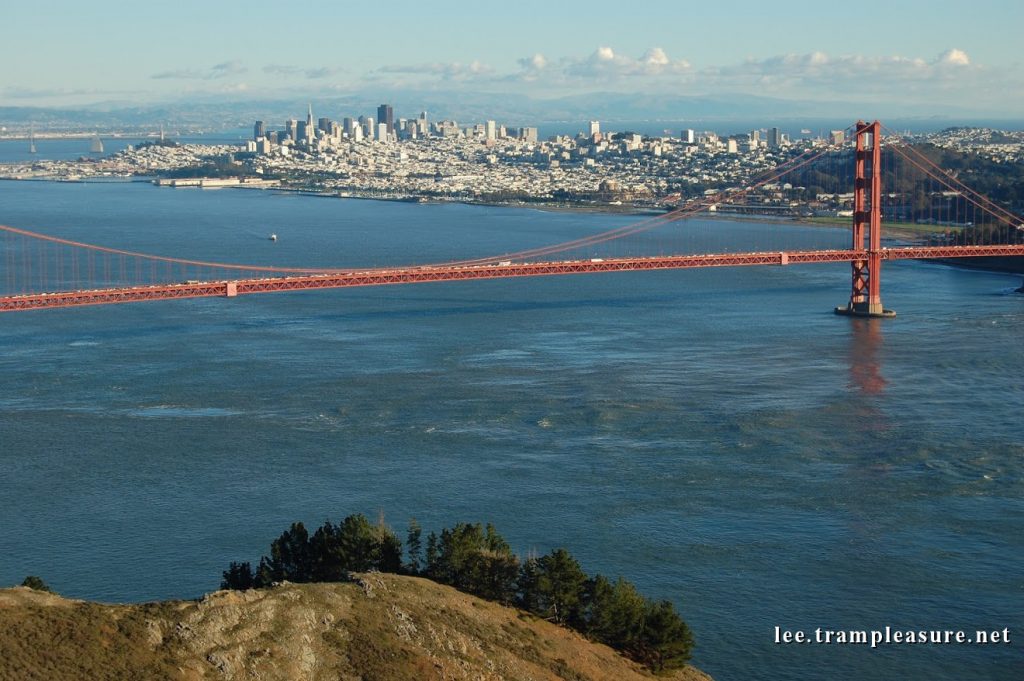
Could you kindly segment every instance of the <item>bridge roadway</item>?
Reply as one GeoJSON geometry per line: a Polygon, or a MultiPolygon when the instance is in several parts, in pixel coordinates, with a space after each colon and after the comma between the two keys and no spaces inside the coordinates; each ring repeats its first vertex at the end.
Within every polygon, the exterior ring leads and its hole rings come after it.
{"type": "MultiPolygon", "coordinates": [[[[319,274],[212,281],[191,281],[179,283],[4,296],[0,298],[0,312],[158,300],[242,295],[286,291],[432,282],[613,272],[740,266],[846,262],[868,259],[868,250],[850,250],[788,251],[619,258],[515,263],[506,261],[480,265],[438,265],[339,271],[319,274]]],[[[1024,244],[996,246],[913,246],[881,249],[883,260],[950,258],[988,256],[1024,256],[1024,244]]]]}

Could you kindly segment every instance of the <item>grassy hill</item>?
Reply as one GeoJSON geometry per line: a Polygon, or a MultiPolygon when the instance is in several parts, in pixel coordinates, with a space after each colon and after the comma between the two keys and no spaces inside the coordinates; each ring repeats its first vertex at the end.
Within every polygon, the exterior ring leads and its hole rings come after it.
{"type": "Polygon", "coordinates": [[[0,681],[95,679],[259,679],[270,680],[317,679],[379,681],[499,679],[624,681],[659,678],[693,681],[711,681],[691,666],[660,678],[603,645],[592,643],[578,634],[515,609],[489,602],[424,579],[379,573],[365,573],[352,583],[286,584],[271,589],[215,592],[198,601],[177,601],[132,605],[108,605],[72,600],[22,587],[0,590],[0,681]]]}

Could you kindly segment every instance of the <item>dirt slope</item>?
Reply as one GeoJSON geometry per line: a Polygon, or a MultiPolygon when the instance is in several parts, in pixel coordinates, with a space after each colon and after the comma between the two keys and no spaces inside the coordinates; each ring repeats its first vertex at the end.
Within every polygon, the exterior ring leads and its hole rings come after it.
{"type": "MultiPolygon", "coordinates": [[[[271,590],[212,593],[201,600],[134,605],[105,605],[71,600],[23,588],[0,590],[0,680],[128,679],[309,680],[377,681],[450,680],[497,681],[503,679],[624,681],[655,678],[607,647],[589,642],[572,632],[516,610],[481,600],[423,579],[372,573],[351,584],[282,585],[271,590]]],[[[690,667],[663,678],[708,681],[709,677],[690,667]]]]}

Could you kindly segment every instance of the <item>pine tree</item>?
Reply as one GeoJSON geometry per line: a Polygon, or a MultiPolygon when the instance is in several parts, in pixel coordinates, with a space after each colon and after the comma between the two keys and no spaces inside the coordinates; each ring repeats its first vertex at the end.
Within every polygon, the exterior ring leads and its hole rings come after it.
{"type": "Polygon", "coordinates": [[[30,575],[25,578],[21,584],[21,586],[29,588],[38,591],[52,593],[52,589],[38,576],[30,575]]]}
{"type": "Polygon", "coordinates": [[[524,561],[521,567],[517,584],[517,604],[523,609],[533,613],[540,613],[539,572],[536,557],[531,556],[524,561]]]}
{"type": "Polygon", "coordinates": [[[424,567],[422,561],[422,543],[421,541],[422,531],[421,527],[415,518],[411,518],[408,529],[406,545],[408,556],[408,561],[406,565],[406,570],[411,574],[418,575],[424,567]]]}
{"type": "Polygon", "coordinates": [[[228,570],[222,573],[223,578],[220,589],[247,590],[254,587],[254,576],[250,562],[233,562],[230,563],[228,570]]]}
{"type": "Polygon", "coordinates": [[[545,618],[561,624],[568,624],[576,628],[582,625],[582,612],[584,589],[588,578],[576,560],[564,549],[559,548],[538,559],[536,567],[538,574],[537,582],[538,614],[545,618]]]}
{"type": "Polygon", "coordinates": [[[379,561],[379,549],[378,532],[363,514],[354,514],[345,518],[340,525],[339,532],[340,549],[345,560],[347,570],[357,572],[364,572],[377,568],[379,561]]]}
{"type": "Polygon", "coordinates": [[[680,668],[689,661],[694,643],[691,630],[675,611],[671,602],[664,600],[659,602],[651,602],[646,606],[643,631],[639,641],[638,658],[656,672],[680,668]]]}
{"type": "Polygon", "coordinates": [[[400,573],[402,569],[402,564],[403,550],[401,542],[395,534],[387,527],[379,529],[377,553],[377,562],[374,568],[381,572],[394,573],[400,573]]]}
{"type": "Polygon", "coordinates": [[[344,554],[340,538],[340,527],[327,520],[313,535],[310,540],[310,551],[312,576],[314,581],[323,582],[342,581],[347,578],[348,568],[347,558],[344,554]]]}
{"type": "Polygon", "coordinates": [[[431,532],[428,536],[425,554],[425,562],[424,571],[425,575],[437,581],[436,575],[439,569],[438,561],[439,559],[438,538],[435,532],[431,532]]]}
{"type": "Polygon", "coordinates": [[[585,613],[585,630],[588,635],[617,649],[624,650],[635,650],[643,630],[647,602],[631,583],[620,577],[613,586],[604,576],[598,576],[588,582],[585,613]]]}

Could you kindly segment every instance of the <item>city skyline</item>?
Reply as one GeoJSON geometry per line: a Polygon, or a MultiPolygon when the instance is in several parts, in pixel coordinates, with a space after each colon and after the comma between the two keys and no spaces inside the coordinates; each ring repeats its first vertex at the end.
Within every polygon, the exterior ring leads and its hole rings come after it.
{"type": "Polygon", "coordinates": [[[528,0],[508,10],[482,8],[446,13],[403,2],[368,8],[315,8],[304,23],[266,1],[204,5],[189,1],[178,4],[174,13],[114,1],[80,5],[62,2],[43,21],[24,5],[5,10],[6,38],[0,42],[0,59],[19,66],[0,77],[0,102],[7,106],[82,106],[101,102],[154,103],[201,99],[311,98],[409,91],[506,94],[545,100],[601,92],[684,96],[761,96],[825,106],[839,99],[885,109],[913,110],[924,115],[944,106],[970,106],[977,115],[1019,116],[1024,97],[1015,32],[1024,17],[1020,4],[996,0],[979,0],[970,14],[921,2],[861,3],[862,16],[799,0],[780,1],[768,7],[733,1],[708,6],[655,2],[636,10],[610,2],[565,3],[553,8],[528,0]]]}

